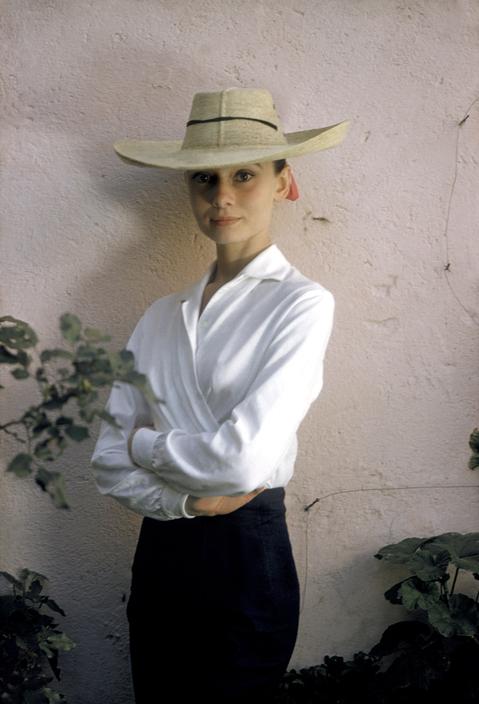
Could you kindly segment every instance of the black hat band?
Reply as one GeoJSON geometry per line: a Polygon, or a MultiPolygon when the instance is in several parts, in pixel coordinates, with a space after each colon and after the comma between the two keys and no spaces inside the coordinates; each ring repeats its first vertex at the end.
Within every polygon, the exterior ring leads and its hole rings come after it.
{"type": "Polygon", "coordinates": [[[270,122],[257,118],[248,117],[230,116],[221,116],[219,117],[211,118],[203,120],[195,119],[197,120],[191,120],[187,122],[187,126],[194,124],[226,120],[244,119],[249,120],[257,121],[262,123],[273,128],[273,129],[278,130],[278,127],[274,124],[270,122]]]}

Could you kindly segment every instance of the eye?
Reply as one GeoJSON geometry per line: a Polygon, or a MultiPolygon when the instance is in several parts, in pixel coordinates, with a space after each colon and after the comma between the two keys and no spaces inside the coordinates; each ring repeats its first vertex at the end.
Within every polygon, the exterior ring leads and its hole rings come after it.
{"type": "MultiPolygon", "coordinates": [[[[190,181],[200,184],[206,184],[210,182],[211,178],[211,174],[207,172],[195,172],[191,177],[190,181]]],[[[247,182],[253,178],[255,174],[243,169],[236,172],[235,177],[239,177],[239,182],[247,182]]]]}
{"type": "Polygon", "coordinates": [[[254,174],[250,172],[243,170],[241,170],[236,173],[239,174],[240,174],[249,176],[251,178],[246,179],[239,179],[242,181],[248,181],[255,176],[254,175],[254,174]]]}
{"type": "Polygon", "coordinates": [[[209,178],[209,174],[205,172],[195,172],[191,177],[191,181],[199,183],[204,183],[208,182],[206,180],[202,180],[202,177],[206,177],[207,180],[209,178]]]}

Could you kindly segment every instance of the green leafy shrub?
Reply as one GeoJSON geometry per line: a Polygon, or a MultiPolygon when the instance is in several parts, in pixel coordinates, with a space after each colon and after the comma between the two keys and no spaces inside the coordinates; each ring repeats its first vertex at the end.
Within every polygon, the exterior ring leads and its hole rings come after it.
{"type": "Polygon", "coordinates": [[[17,578],[7,572],[0,571],[0,575],[10,586],[11,590],[5,594],[0,594],[0,703],[5,704],[52,704],[67,701],[62,695],[47,686],[54,678],[45,673],[50,671],[59,681],[58,652],[71,650],[76,645],[66,634],[59,630],[54,619],[44,611],[45,607],[65,617],[64,612],[55,601],[41,592],[48,581],[45,576],[27,569],[21,569],[17,578]]]}
{"type": "Polygon", "coordinates": [[[280,704],[304,703],[337,704],[430,704],[449,699],[457,704],[477,704],[479,698],[479,590],[474,599],[465,594],[455,592],[458,576],[461,569],[479,581],[479,533],[462,534],[450,532],[427,538],[406,538],[398,543],[385,546],[373,556],[408,569],[411,574],[385,592],[384,597],[393,604],[400,604],[411,613],[412,619],[395,623],[385,630],[379,642],[367,654],[361,651],[354,654],[352,660],[346,661],[341,657],[325,657],[322,664],[297,671],[293,669],[285,674],[276,701],[280,704]],[[453,574],[452,585],[448,588],[448,582],[453,574]]]}
{"type": "MultiPolygon", "coordinates": [[[[0,317],[0,366],[9,369],[16,380],[34,379],[38,385],[40,402],[32,406],[19,418],[0,425],[0,430],[25,446],[25,450],[16,454],[8,464],[5,470],[22,479],[33,477],[36,484],[47,493],[57,508],[69,509],[65,493],[64,475],[60,472],[48,469],[46,465],[57,462],[70,442],[81,442],[90,437],[88,426],[98,416],[117,428],[117,421],[101,407],[92,405],[98,400],[98,390],[119,380],[137,386],[149,400],[157,401],[146,376],[137,372],[133,353],[125,349],[117,353],[106,351],[99,343],[112,339],[93,328],[83,328],[77,316],[67,313],[60,317],[60,331],[70,349],[38,349],[38,336],[28,323],[11,316],[0,317]],[[40,363],[34,369],[34,353],[40,363]]],[[[24,567],[17,578],[3,570],[0,575],[12,589],[9,593],[0,595],[0,704],[49,704],[67,701],[63,695],[47,686],[52,679],[51,672],[60,680],[59,651],[69,651],[75,644],[44,611],[45,607],[64,616],[64,611],[50,598],[41,593],[48,580],[45,576],[24,567]]]]}
{"type": "Polygon", "coordinates": [[[26,446],[26,450],[15,455],[5,470],[20,478],[33,477],[37,485],[50,496],[56,508],[69,509],[65,493],[64,477],[61,472],[48,469],[45,465],[57,461],[71,441],[80,442],[90,437],[88,425],[98,416],[117,428],[117,420],[102,408],[92,406],[98,399],[98,389],[111,386],[116,380],[132,384],[141,390],[147,399],[157,402],[146,375],[137,372],[134,367],[135,361],[133,353],[126,349],[116,352],[109,351],[97,344],[112,339],[95,328],[83,327],[78,317],[67,312],[60,317],[60,331],[70,350],[61,348],[38,350],[38,338],[35,332],[26,322],[10,316],[0,317],[0,365],[12,366],[11,375],[19,380],[34,379],[37,383],[41,400],[38,404],[32,406],[19,418],[0,425],[0,430],[14,437],[20,443],[26,446]],[[33,355],[26,350],[35,352],[41,363],[33,370],[33,355]],[[76,405],[67,412],[64,408],[71,402],[76,405]],[[24,438],[15,431],[19,428],[23,428],[24,438]],[[63,366],[55,367],[60,360],[63,366]]]}

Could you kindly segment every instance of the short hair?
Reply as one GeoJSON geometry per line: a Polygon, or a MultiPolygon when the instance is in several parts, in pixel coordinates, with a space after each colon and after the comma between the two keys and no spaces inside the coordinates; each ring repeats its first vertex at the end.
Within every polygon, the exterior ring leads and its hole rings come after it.
{"type": "Polygon", "coordinates": [[[276,160],[273,162],[274,172],[276,174],[280,173],[285,166],[287,162],[286,163],[286,159],[278,159],[280,160],[276,160]]]}

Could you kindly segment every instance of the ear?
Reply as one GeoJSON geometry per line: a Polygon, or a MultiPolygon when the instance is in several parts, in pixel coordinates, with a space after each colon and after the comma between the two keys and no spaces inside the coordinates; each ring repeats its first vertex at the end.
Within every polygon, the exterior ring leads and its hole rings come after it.
{"type": "Polygon", "coordinates": [[[280,173],[276,177],[276,186],[274,194],[274,201],[280,201],[286,199],[290,189],[291,183],[291,169],[289,164],[286,164],[280,173]]]}

